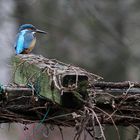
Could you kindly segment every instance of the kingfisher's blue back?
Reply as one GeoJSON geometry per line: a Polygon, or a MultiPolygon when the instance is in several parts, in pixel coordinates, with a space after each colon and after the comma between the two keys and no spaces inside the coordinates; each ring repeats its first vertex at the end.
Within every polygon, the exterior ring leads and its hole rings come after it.
{"type": "Polygon", "coordinates": [[[36,27],[30,24],[25,24],[21,26],[20,25],[19,32],[17,35],[16,41],[14,46],[15,46],[16,55],[17,54],[26,54],[30,52],[31,52],[35,45],[36,41],[35,33],[38,33],[36,32],[40,33],[47,34],[47,32],[40,30],[36,29],[36,27]]]}
{"type": "Polygon", "coordinates": [[[32,42],[36,40],[36,37],[34,36],[34,32],[33,32],[30,30],[25,29],[25,30],[20,31],[17,35],[16,42],[15,46],[16,54],[26,53],[26,52],[31,46],[32,42]]]}

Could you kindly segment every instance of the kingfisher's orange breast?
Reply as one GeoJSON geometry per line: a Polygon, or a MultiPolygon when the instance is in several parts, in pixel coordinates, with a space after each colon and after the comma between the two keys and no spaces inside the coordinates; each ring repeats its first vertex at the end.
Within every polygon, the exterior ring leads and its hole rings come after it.
{"type": "Polygon", "coordinates": [[[30,45],[28,49],[29,49],[29,52],[31,52],[35,46],[36,42],[36,38],[35,40],[34,38],[30,45]]]}
{"type": "Polygon", "coordinates": [[[31,52],[35,46],[36,42],[36,39],[33,39],[33,40],[29,46],[29,48],[28,48],[25,50],[24,50],[23,54],[27,54],[31,52]]]}

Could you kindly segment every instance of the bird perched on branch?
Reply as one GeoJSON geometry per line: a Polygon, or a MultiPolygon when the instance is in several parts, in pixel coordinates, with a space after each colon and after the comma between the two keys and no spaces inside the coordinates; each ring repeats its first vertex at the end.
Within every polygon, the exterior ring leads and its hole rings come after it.
{"type": "Polygon", "coordinates": [[[37,29],[36,27],[31,24],[25,24],[21,25],[19,29],[19,34],[18,32],[15,44],[15,48],[16,54],[26,54],[30,53],[33,49],[35,45],[36,41],[36,37],[35,34],[38,33],[47,34],[47,32],[37,29]]]}

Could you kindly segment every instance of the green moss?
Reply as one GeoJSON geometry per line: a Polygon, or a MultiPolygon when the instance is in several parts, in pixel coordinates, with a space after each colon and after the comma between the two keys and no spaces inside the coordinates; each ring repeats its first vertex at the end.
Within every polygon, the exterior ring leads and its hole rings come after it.
{"type": "Polygon", "coordinates": [[[24,61],[21,59],[18,58],[20,57],[15,56],[12,60],[13,63],[12,64],[14,68],[14,79],[13,79],[15,83],[19,84],[23,84],[25,85],[29,84],[34,86],[36,90],[38,95],[51,100],[56,103],[60,104],[60,94],[58,90],[59,89],[53,88],[55,89],[51,89],[50,80],[46,72],[42,72],[42,69],[41,69],[34,64],[30,64],[28,61],[24,61]]]}

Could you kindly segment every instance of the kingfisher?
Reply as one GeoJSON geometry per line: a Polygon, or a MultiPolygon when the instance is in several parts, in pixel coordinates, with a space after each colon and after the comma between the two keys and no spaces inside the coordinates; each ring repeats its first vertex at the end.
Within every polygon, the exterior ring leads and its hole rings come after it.
{"type": "Polygon", "coordinates": [[[19,31],[17,35],[16,41],[14,46],[15,48],[16,53],[17,55],[20,54],[27,54],[31,52],[35,46],[36,42],[36,33],[39,33],[46,34],[48,33],[42,30],[37,29],[36,27],[31,24],[24,24],[20,26],[19,31]]]}

